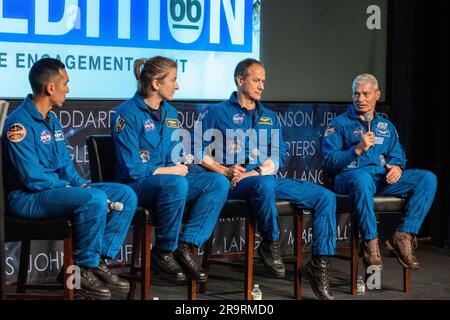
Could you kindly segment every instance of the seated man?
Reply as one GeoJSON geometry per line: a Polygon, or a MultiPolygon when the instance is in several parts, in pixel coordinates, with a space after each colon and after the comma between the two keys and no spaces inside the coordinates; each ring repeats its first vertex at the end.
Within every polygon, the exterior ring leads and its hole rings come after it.
{"type": "Polygon", "coordinates": [[[4,159],[7,203],[11,215],[26,219],[38,219],[68,217],[73,221],[74,261],[80,268],[81,293],[91,298],[108,299],[112,296],[110,290],[129,291],[129,283],[110,272],[104,260],[115,257],[126,236],[137,205],[137,198],[133,190],[127,186],[115,183],[101,183],[91,184],[78,175],[68,152],[64,139],[62,128],[54,113],[50,112],[53,107],[61,107],[65,101],[66,95],[69,91],[68,84],[69,79],[63,63],[56,59],[46,58],[38,61],[30,68],[29,79],[33,92],[7,118],[3,134],[4,159]],[[114,201],[123,203],[123,211],[112,210],[108,213],[108,201],[114,201]]]}
{"type": "Polygon", "coordinates": [[[202,115],[195,128],[194,150],[196,158],[200,160],[203,167],[226,176],[231,182],[231,189],[228,194],[229,199],[246,199],[250,204],[263,239],[258,248],[258,253],[263,259],[266,268],[274,277],[281,278],[285,276],[285,267],[280,255],[279,234],[277,218],[276,199],[289,201],[300,208],[314,208],[312,258],[303,268],[303,273],[309,278],[314,293],[321,299],[333,299],[329,285],[328,274],[330,266],[330,256],[334,255],[336,245],[335,194],[318,185],[300,180],[276,178],[275,174],[285,161],[287,150],[278,118],[274,112],[264,107],[259,101],[264,90],[265,70],[261,62],[253,59],[245,59],[236,66],[234,76],[237,92],[232,93],[230,99],[218,105],[209,107],[202,115]],[[210,144],[208,137],[216,139],[210,144]]]}
{"type": "Polygon", "coordinates": [[[408,196],[408,203],[405,215],[393,236],[390,243],[400,263],[405,267],[413,269],[419,268],[419,263],[413,251],[416,245],[416,238],[423,221],[433,202],[437,184],[435,175],[429,171],[414,169],[405,170],[406,166],[406,159],[395,128],[391,122],[375,112],[376,103],[380,97],[377,79],[371,74],[361,74],[355,78],[352,88],[353,92],[353,103],[346,112],[332,120],[324,135],[322,150],[323,165],[326,169],[335,174],[335,191],[340,194],[348,194],[354,206],[354,213],[365,244],[363,260],[365,267],[374,266],[380,269],[384,266],[379,252],[376,218],[374,212],[374,194],[400,196],[408,196]]]}

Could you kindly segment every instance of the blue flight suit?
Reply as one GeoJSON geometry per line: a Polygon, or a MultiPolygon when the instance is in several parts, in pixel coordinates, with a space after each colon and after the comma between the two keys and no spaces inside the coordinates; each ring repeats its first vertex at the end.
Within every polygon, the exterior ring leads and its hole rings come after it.
{"type": "Polygon", "coordinates": [[[399,231],[417,234],[424,219],[432,204],[437,186],[436,176],[427,170],[411,169],[405,170],[406,164],[406,158],[400,143],[396,129],[392,123],[377,113],[371,123],[371,130],[375,135],[375,145],[358,157],[355,153],[355,147],[360,142],[361,138],[367,131],[367,123],[361,120],[352,104],[345,113],[340,115],[331,121],[324,135],[322,146],[323,165],[326,169],[335,174],[335,191],[340,194],[348,194],[355,208],[358,225],[365,239],[370,240],[377,236],[376,218],[373,210],[374,202],[374,194],[409,197],[405,215],[397,229],[399,231]],[[403,173],[401,177],[396,183],[389,185],[386,181],[386,164],[402,166],[403,173]]]}
{"type": "Polygon", "coordinates": [[[226,178],[216,173],[208,172],[190,172],[186,177],[172,174],[153,174],[157,168],[173,166],[182,159],[182,155],[176,151],[176,147],[179,142],[178,138],[172,136],[180,127],[177,110],[167,102],[163,101],[160,107],[161,115],[157,114],[148,107],[140,94],[136,93],[133,98],[126,101],[118,107],[111,124],[116,160],[116,181],[128,184],[135,190],[140,205],[155,210],[156,228],[156,247],[166,251],[174,251],[178,246],[178,240],[200,246],[210,237],[222,208],[225,203],[230,183],[226,178]],[[186,202],[192,203],[191,210],[180,235],[180,229],[186,202]]]}
{"type": "MultiPolygon", "coordinates": [[[[209,154],[208,147],[215,151],[215,160],[228,167],[237,164],[243,165],[248,172],[260,165],[268,158],[274,162],[276,171],[283,166],[286,158],[287,150],[279,120],[274,112],[264,107],[260,102],[256,102],[257,107],[253,115],[248,109],[241,107],[237,99],[237,94],[235,91],[227,101],[210,107],[200,116],[197,130],[195,132],[195,142],[201,141],[200,134],[209,137],[208,132],[212,133],[211,129],[219,129],[223,140],[217,139],[211,143],[212,139],[204,139],[201,148],[194,146],[195,156],[200,159],[209,154]],[[230,134],[230,128],[236,135],[230,134]]],[[[275,241],[279,239],[279,234],[277,218],[276,199],[288,201],[301,208],[314,208],[313,231],[313,255],[331,255],[335,254],[336,241],[335,196],[332,192],[318,185],[300,180],[278,178],[274,175],[248,177],[240,181],[228,194],[228,199],[243,199],[249,201],[263,238],[268,241],[275,241]]]]}
{"type": "Polygon", "coordinates": [[[80,185],[90,183],[79,176],[74,166],[67,149],[62,128],[54,113],[49,112],[44,120],[29,95],[22,104],[9,115],[6,121],[3,136],[6,190],[10,215],[28,219],[39,219],[61,217],[71,217],[73,222],[74,254],[75,263],[80,266],[89,268],[98,266],[100,257],[114,258],[118,252],[126,236],[137,205],[137,198],[134,192],[127,186],[114,183],[95,183],[86,188],[80,185]],[[113,211],[108,215],[107,200],[122,202],[124,206],[123,211],[113,211]]]}

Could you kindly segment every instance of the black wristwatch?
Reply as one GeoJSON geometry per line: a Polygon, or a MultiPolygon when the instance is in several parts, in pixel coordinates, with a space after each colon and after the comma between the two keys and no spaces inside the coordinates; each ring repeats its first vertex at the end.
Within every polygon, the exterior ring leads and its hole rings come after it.
{"type": "Polygon", "coordinates": [[[253,169],[254,170],[258,173],[258,175],[262,176],[260,175],[262,175],[262,171],[260,167],[258,166],[253,169]]]}

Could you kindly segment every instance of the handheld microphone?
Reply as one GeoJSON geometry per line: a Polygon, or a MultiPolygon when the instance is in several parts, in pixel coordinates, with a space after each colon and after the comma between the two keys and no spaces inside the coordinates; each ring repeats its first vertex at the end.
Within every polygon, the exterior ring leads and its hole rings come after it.
{"type": "Polygon", "coordinates": [[[124,207],[122,202],[112,202],[112,201],[108,199],[107,202],[108,206],[108,210],[111,211],[122,211],[124,207]]]}
{"type": "Polygon", "coordinates": [[[364,114],[364,121],[367,122],[367,132],[371,132],[371,123],[373,119],[373,115],[372,117],[371,113],[368,112],[364,114]]]}

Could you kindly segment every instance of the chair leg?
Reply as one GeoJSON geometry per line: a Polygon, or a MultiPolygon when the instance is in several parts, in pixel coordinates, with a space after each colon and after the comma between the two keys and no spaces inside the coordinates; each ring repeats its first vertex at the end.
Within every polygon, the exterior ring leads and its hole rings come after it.
{"type": "Polygon", "coordinates": [[[150,300],[150,278],[151,270],[150,272],[151,242],[151,224],[146,224],[142,231],[144,233],[141,237],[142,241],[141,246],[141,300],[150,300]]]}
{"type": "Polygon", "coordinates": [[[356,222],[352,218],[351,237],[351,294],[356,296],[357,292],[357,287],[358,267],[358,259],[359,255],[358,248],[359,238],[359,234],[356,226],[356,222]]]}
{"type": "Polygon", "coordinates": [[[251,300],[252,298],[251,291],[252,293],[253,279],[253,273],[254,253],[255,233],[255,229],[254,222],[252,217],[246,217],[245,222],[246,237],[245,248],[246,255],[245,258],[245,265],[246,269],[245,273],[244,290],[244,300],[251,300]]]}
{"type": "Polygon", "coordinates": [[[411,283],[410,285],[411,277],[411,270],[407,268],[403,267],[403,288],[405,293],[409,293],[411,290],[411,283]]]}
{"type": "Polygon", "coordinates": [[[294,217],[294,253],[295,257],[294,272],[294,299],[301,299],[302,295],[301,285],[302,277],[301,271],[302,267],[302,241],[303,219],[303,211],[301,210],[299,214],[294,217]]]}
{"type": "MultiPolygon", "coordinates": [[[[188,282],[188,300],[196,300],[197,296],[197,281],[191,278],[188,282]]],[[[191,244],[190,246],[191,248],[192,255],[195,261],[197,258],[197,250],[195,246],[191,244]]]]}
{"type": "MultiPolygon", "coordinates": [[[[212,248],[214,236],[214,232],[209,239],[206,242],[204,246],[204,252],[202,262],[202,267],[207,274],[209,274],[210,262],[210,257],[212,252],[212,248]]],[[[205,293],[207,289],[207,280],[199,285],[199,292],[201,293],[205,293]]]]}
{"type": "MultiPolygon", "coordinates": [[[[137,272],[138,267],[139,269],[139,259],[140,245],[141,227],[139,226],[134,226],[133,229],[133,242],[132,255],[131,260],[130,275],[135,275],[137,272]]],[[[127,298],[129,300],[135,300],[136,282],[135,280],[130,280],[130,289],[128,293],[127,298]]]]}
{"type": "Polygon", "coordinates": [[[27,278],[29,265],[30,253],[31,243],[28,239],[28,241],[21,241],[20,259],[19,266],[18,280],[17,285],[16,292],[19,293],[25,293],[26,289],[27,278]]]}
{"type": "Polygon", "coordinates": [[[67,268],[74,265],[73,249],[72,244],[72,236],[70,236],[64,239],[64,260],[63,269],[64,281],[63,285],[64,291],[64,300],[73,300],[74,298],[74,292],[73,288],[69,288],[68,285],[68,281],[69,275],[67,272],[67,268]]]}

